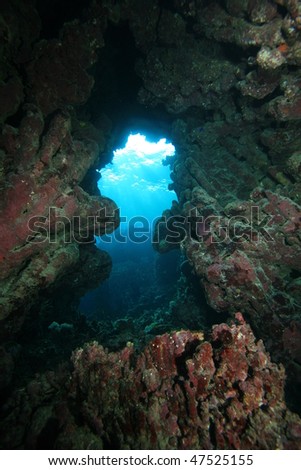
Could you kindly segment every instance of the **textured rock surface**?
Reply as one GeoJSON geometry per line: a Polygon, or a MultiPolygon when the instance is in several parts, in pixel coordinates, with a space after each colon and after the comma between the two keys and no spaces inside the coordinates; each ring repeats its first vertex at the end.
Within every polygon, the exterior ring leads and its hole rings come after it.
{"type": "MultiPolygon", "coordinates": [[[[301,251],[300,228],[301,209],[300,204],[299,150],[301,145],[299,128],[300,112],[300,72],[299,68],[300,36],[300,7],[298,3],[283,2],[280,10],[274,2],[216,2],[201,3],[190,11],[186,2],[177,2],[177,10],[192,19],[192,33],[185,40],[199,56],[196,62],[203,65],[195,76],[186,70],[168,69],[155,77],[148,76],[157,63],[162,63],[162,50],[153,47],[146,58],[142,75],[146,92],[141,90],[140,95],[149,106],[161,101],[173,114],[185,110],[190,117],[175,119],[171,135],[178,152],[172,167],[172,187],[178,195],[179,204],[163,215],[186,218],[188,237],[179,241],[200,280],[211,306],[218,311],[234,311],[240,309],[248,313],[252,326],[265,340],[275,359],[281,358],[294,371],[293,380],[299,376],[300,363],[291,352],[296,348],[282,340],[283,331],[300,322],[300,301],[299,296],[301,251]],[[193,79],[193,98],[189,103],[184,92],[176,88],[178,83],[186,83],[193,79]],[[178,92],[185,107],[170,109],[169,96],[176,97],[178,92]],[[224,78],[229,85],[225,94],[221,87],[225,85],[218,74],[218,65],[226,62],[224,78]],[[210,76],[210,70],[214,70],[217,78],[204,87],[203,78],[210,76]],[[213,40],[209,54],[205,61],[207,39],[213,40]],[[189,80],[183,78],[186,72],[189,76],[189,80]]],[[[165,253],[169,247],[165,240],[168,229],[161,228],[161,240],[156,248],[165,253]]],[[[180,44],[171,54],[175,55],[184,47],[180,44]]]]}
{"type": "MultiPolygon", "coordinates": [[[[209,303],[215,310],[233,312],[242,306],[253,327],[273,353],[273,358],[284,361],[286,365],[298,371],[299,360],[295,352],[298,342],[296,338],[287,343],[283,337],[292,326],[300,323],[300,279],[298,275],[300,267],[301,251],[300,226],[301,220],[301,208],[290,199],[269,191],[259,189],[252,192],[250,200],[231,202],[223,207],[205,191],[196,185],[192,190],[186,189],[181,195],[180,200],[183,206],[182,213],[186,237],[180,242],[188,258],[205,291],[209,303]]],[[[158,251],[165,251],[169,248],[175,248],[175,244],[170,245],[163,240],[157,246],[158,251]]],[[[299,381],[299,373],[292,378],[299,381]]],[[[183,181],[179,173],[178,177],[181,185],[183,181]]],[[[195,185],[195,179],[191,177],[191,182],[195,185]]],[[[173,217],[171,211],[167,216],[173,217]]],[[[166,232],[162,232],[166,240],[166,232]]]]}
{"type": "MultiPolygon", "coordinates": [[[[119,222],[115,204],[109,198],[94,195],[96,170],[111,158],[104,154],[127,126],[126,118],[162,119],[178,152],[171,161],[172,181],[179,200],[164,215],[183,222],[189,236],[178,236],[171,248],[181,248],[191,268],[214,310],[221,315],[243,311],[274,360],[284,362],[289,385],[297,389],[294,407],[298,407],[301,378],[300,336],[301,241],[300,237],[301,197],[300,159],[301,137],[301,8],[298,0],[200,0],[144,1],[142,9],[140,0],[73,2],[42,2],[31,0],[2,0],[0,18],[0,291],[0,344],[1,391],[8,400],[0,413],[11,432],[3,439],[6,447],[44,448],[47,436],[54,435],[51,445],[61,448],[143,447],[164,448],[299,448],[300,423],[287,409],[283,399],[284,369],[271,363],[261,342],[255,344],[248,325],[215,326],[211,341],[204,342],[199,335],[185,331],[162,336],[149,344],[133,365],[133,345],[111,354],[96,344],[79,349],[73,354],[74,374],[70,379],[68,371],[44,374],[28,385],[31,374],[18,378],[18,363],[22,348],[17,339],[34,330],[26,344],[33,354],[51,346],[39,331],[54,321],[70,325],[69,345],[76,346],[74,338],[80,329],[76,311],[80,295],[109,276],[111,262],[108,255],[93,247],[93,233],[102,233],[109,217],[112,230],[119,222]],[[42,338],[39,348],[32,345],[40,333],[42,338]],[[103,389],[102,373],[111,385],[103,389]],[[12,388],[20,384],[24,391],[13,393],[12,388]],[[120,398],[128,393],[128,405],[120,398]],[[71,411],[81,402],[77,415],[71,411]],[[44,242],[45,233],[54,238],[44,242]],[[78,415],[84,426],[78,426],[78,415]]],[[[173,297],[181,300],[168,306],[168,332],[173,316],[192,326],[196,320],[185,293],[180,295],[175,284],[173,297]]],[[[159,312],[140,316],[145,334],[163,326],[156,294],[152,306],[159,312]]],[[[112,329],[121,333],[108,344],[121,344],[130,330],[130,320],[121,318],[112,329]]],[[[171,227],[162,226],[157,250],[167,252],[171,246],[164,238],[171,227]]],[[[53,357],[59,358],[64,336],[53,342],[53,357]]]]}
{"type": "Polygon", "coordinates": [[[129,344],[121,352],[109,353],[97,343],[91,343],[74,352],[72,360],[74,368],[72,375],[66,380],[67,372],[62,370],[55,375],[47,374],[30,383],[25,390],[15,394],[7,408],[7,416],[4,420],[6,435],[1,438],[10,443],[9,430],[13,430],[16,448],[43,448],[47,429],[53,430],[48,446],[57,448],[98,449],[105,447],[123,449],[299,449],[301,445],[300,436],[301,420],[286,408],[283,394],[284,368],[271,362],[261,341],[256,343],[250,328],[244,321],[241,314],[236,314],[237,322],[230,325],[220,324],[213,328],[210,340],[205,340],[201,332],[180,331],[155,337],[142,353],[135,355],[133,345],[129,344]],[[64,391],[61,385],[63,379],[65,384],[64,391]]]}
{"type": "Polygon", "coordinates": [[[46,115],[54,111],[58,108],[68,105],[76,105],[85,103],[89,97],[93,84],[93,78],[85,71],[97,61],[97,50],[104,45],[102,35],[102,28],[103,26],[101,18],[95,18],[82,24],[76,20],[65,25],[62,30],[59,39],[55,39],[51,41],[41,41],[36,44],[33,53],[34,59],[26,69],[30,91],[28,98],[37,104],[46,115]],[[76,54],[73,53],[76,47],[76,54]]]}
{"type": "Polygon", "coordinates": [[[111,219],[116,227],[118,223],[118,214],[113,214],[117,208],[113,201],[96,196],[89,196],[78,185],[98,157],[99,148],[95,142],[73,140],[70,131],[70,116],[60,113],[53,117],[46,132],[41,114],[37,108],[31,107],[21,122],[20,131],[6,125],[3,130],[2,142],[7,154],[13,155],[14,172],[10,172],[2,179],[1,222],[1,284],[3,295],[1,302],[1,320],[5,319],[9,314],[19,309],[26,302],[28,307],[40,289],[48,286],[78,263],[79,259],[78,243],[90,243],[96,233],[104,233],[105,221],[111,219]],[[44,130],[44,134],[41,140],[41,135],[44,130]],[[37,230],[38,225],[42,230],[37,230]]]}
{"type": "MultiPolygon", "coordinates": [[[[4,336],[18,331],[23,323],[26,312],[37,299],[40,291],[45,289],[73,270],[78,269],[82,260],[78,245],[93,241],[93,235],[104,232],[104,224],[111,216],[111,230],[118,225],[117,207],[111,200],[97,196],[90,196],[79,186],[89,169],[95,165],[104,146],[104,129],[99,129],[96,141],[90,139],[92,126],[77,119],[71,105],[79,105],[87,100],[94,81],[85,71],[97,58],[96,50],[103,45],[101,32],[104,24],[99,11],[93,10],[93,15],[84,23],[73,22],[65,24],[59,39],[41,41],[32,46],[39,34],[40,24],[37,13],[30,1],[27,8],[20,2],[4,2],[1,21],[4,37],[3,52],[7,60],[1,63],[3,81],[0,88],[1,106],[1,117],[3,121],[17,113],[18,117],[11,122],[3,124],[0,139],[1,152],[0,185],[1,190],[0,239],[0,257],[1,321],[8,320],[4,325],[4,336]]],[[[108,270],[104,269],[105,276],[99,273],[98,280],[108,275],[108,270]]]]}
{"type": "MultiPolygon", "coordinates": [[[[28,291],[28,296],[51,282],[51,276],[37,275],[53,262],[45,249],[24,243],[29,233],[25,223],[32,214],[45,216],[46,206],[60,207],[60,216],[79,215],[82,219],[97,212],[100,204],[112,204],[107,201],[92,199],[78,187],[88,171],[97,162],[99,150],[94,143],[84,139],[84,135],[94,136],[87,121],[79,121],[72,107],[81,105],[87,101],[93,85],[93,77],[86,71],[98,60],[97,53],[105,45],[104,36],[108,20],[115,23],[128,19],[136,48],[146,55],[137,61],[136,70],[143,83],[138,99],[147,106],[164,105],[169,113],[189,112],[188,116],[173,123],[173,136],[177,149],[177,158],[173,168],[174,185],[180,200],[179,214],[190,196],[184,192],[198,186],[219,202],[218,213],[228,203],[247,200],[251,191],[261,183],[265,189],[273,190],[280,184],[283,195],[299,201],[298,153],[301,143],[298,129],[300,82],[299,64],[300,46],[300,15],[298,3],[265,1],[261,2],[175,2],[168,8],[156,2],[147,2],[143,13],[137,6],[136,0],[128,0],[121,5],[93,2],[84,12],[81,19],[63,23],[57,38],[38,40],[42,25],[32,3],[26,11],[19,2],[4,2],[1,24],[4,34],[3,52],[7,60],[1,63],[2,70],[3,122],[12,116],[12,121],[3,125],[1,140],[2,222],[2,276],[14,284],[14,274],[22,285],[31,285],[27,273],[32,270],[35,279],[28,291]],[[45,263],[40,258],[36,266],[36,253],[44,252],[45,263]],[[275,121],[286,122],[285,127],[276,128],[275,121]],[[147,11],[148,25],[145,31],[145,11],[147,11]],[[287,65],[295,67],[288,71],[287,65]],[[192,23],[187,27],[188,18],[192,23]]],[[[59,264],[62,273],[78,260],[78,248],[73,244],[59,264]]],[[[3,317],[19,306],[10,290],[6,280],[2,290],[7,292],[3,317]]],[[[102,151],[104,133],[98,140],[102,151]]]]}

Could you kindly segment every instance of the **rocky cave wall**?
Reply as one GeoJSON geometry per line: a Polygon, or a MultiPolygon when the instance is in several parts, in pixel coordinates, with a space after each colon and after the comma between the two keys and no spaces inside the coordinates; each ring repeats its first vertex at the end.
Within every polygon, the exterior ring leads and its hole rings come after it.
{"type": "MultiPolygon", "coordinates": [[[[142,9],[140,0],[73,2],[2,1],[0,17],[1,55],[0,104],[1,108],[0,167],[1,202],[0,227],[1,338],[4,343],[18,334],[31,308],[38,305],[42,294],[64,288],[77,297],[110,274],[110,260],[107,254],[95,249],[91,242],[94,233],[102,233],[107,218],[119,225],[115,202],[95,194],[95,170],[107,161],[113,141],[120,138],[130,118],[144,117],[167,128],[178,152],[172,169],[173,188],[180,200],[164,215],[190,217],[190,233],[180,244],[206,292],[208,302],[217,311],[234,313],[241,310],[276,361],[283,361],[288,377],[294,377],[294,383],[301,384],[300,264],[301,114],[301,5],[297,0],[192,1],[180,0],[145,0],[142,9]],[[79,223],[67,227],[72,239],[67,244],[62,222],[75,216],[79,223]],[[40,231],[31,232],[28,220],[40,216],[40,231]],[[43,241],[45,225],[52,236],[58,226],[56,241],[43,241]],[[49,217],[49,207],[55,207],[55,216],[49,217]],[[87,217],[99,215],[96,224],[87,217]]],[[[10,379],[13,360],[3,345],[1,349],[1,366],[4,372],[1,386],[6,389],[10,379]]],[[[170,247],[161,239],[158,249],[165,252],[170,247]]],[[[296,429],[292,439],[299,437],[296,429]]],[[[147,383],[155,391],[155,385],[147,383]]]]}

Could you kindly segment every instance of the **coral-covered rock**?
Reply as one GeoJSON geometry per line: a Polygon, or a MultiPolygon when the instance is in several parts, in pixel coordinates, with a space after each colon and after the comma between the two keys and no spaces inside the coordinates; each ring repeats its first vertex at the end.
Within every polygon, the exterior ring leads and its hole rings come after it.
{"type": "MultiPolygon", "coordinates": [[[[72,273],[74,269],[81,269],[80,263],[86,260],[85,276],[77,275],[85,286],[91,285],[91,277],[87,275],[87,266],[90,266],[96,282],[106,278],[110,270],[111,262],[102,252],[96,253],[93,261],[89,244],[94,241],[94,236],[114,229],[119,222],[116,204],[108,198],[90,195],[79,186],[90,168],[95,167],[100,151],[104,151],[106,130],[100,129],[91,136],[84,129],[94,127],[77,118],[73,106],[85,103],[89,97],[94,82],[93,78],[87,71],[98,60],[98,51],[104,44],[102,34],[106,27],[107,18],[113,18],[114,14],[109,1],[104,5],[91,4],[85,11],[81,19],[64,23],[65,13],[57,11],[58,29],[52,39],[46,39],[49,35],[43,20],[44,8],[33,1],[4,0],[1,4],[0,29],[1,42],[0,77],[1,125],[0,146],[1,232],[0,265],[1,315],[1,338],[20,330],[27,311],[38,298],[40,293],[72,273]],[[42,39],[38,37],[42,30],[42,39]],[[81,127],[80,133],[75,127],[81,127]]],[[[77,292],[84,292],[77,284],[77,292]]],[[[55,9],[62,8],[56,4],[55,9]]]]}
{"type": "MultiPolygon", "coordinates": [[[[78,186],[88,170],[97,160],[99,148],[94,141],[72,140],[70,118],[67,114],[57,113],[50,122],[49,127],[45,127],[42,116],[38,108],[32,106],[27,108],[27,114],[23,119],[19,129],[15,129],[10,126],[4,126],[2,137],[2,147],[6,153],[8,161],[5,168],[6,177],[2,176],[1,223],[1,287],[4,293],[1,300],[1,319],[6,318],[10,313],[19,309],[27,302],[27,309],[38,294],[39,289],[44,289],[78,262],[79,258],[77,243],[92,243],[95,235],[114,230],[118,223],[118,214],[116,205],[108,198],[88,195],[78,186]],[[9,159],[11,155],[12,161],[10,165],[14,165],[18,172],[9,172],[9,159]]],[[[27,310],[23,306],[22,317],[27,310]]]]}
{"type": "Polygon", "coordinates": [[[259,24],[267,23],[277,16],[277,7],[273,1],[267,0],[253,0],[248,3],[248,7],[250,20],[254,23],[259,24]]]}
{"type": "MultiPolygon", "coordinates": [[[[242,304],[253,326],[273,349],[274,357],[281,357],[286,364],[292,359],[289,350],[283,349],[282,332],[289,324],[292,316],[297,315],[299,304],[299,296],[295,277],[299,270],[301,258],[301,241],[300,236],[301,208],[291,200],[269,191],[254,191],[250,201],[231,203],[222,210],[204,191],[196,187],[190,194],[189,200],[183,204],[182,214],[186,224],[186,237],[180,241],[190,262],[206,291],[209,303],[216,311],[237,310],[242,304]]],[[[156,247],[160,250],[160,244],[156,247]]]]}
{"type": "Polygon", "coordinates": [[[194,29],[201,34],[201,30],[205,31],[206,36],[213,38],[218,41],[237,44],[239,46],[245,48],[253,46],[257,47],[264,45],[272,47],[280,42],[281,38],[281,19],[276,17],[267,24],[253,24],[240,17],[232,16],[227,12],[223,8],[218,2],[210,2],[208,6],[198,12],[198,23],[194,29]]]}
{"type": "Polygon", "coordinates": [[[261,170],[267,168],[267,157],[256,143],[256,136],[251,136],[249,132],[244,133],[241,129],[251,129],[248,124],[244,123],[237,117],[235,124],[230,124],[220,121],[206,123],[202,126],[198,126],[196,122],[189,126],[181,120],[175,121],[172,134],[177,150],[177,156],[172,169],[171,177],[173,181],[171,188],[176,191],[181,205],[191,198],[189,191],[198,186],[206,191],[206,193],[223,205],[233,200],[245,200],[256,185],[256,179],[260,178],[261,170]]]}
{"type": "Polygon", "coordinates": [[[249,96],[253,98],[261,100],[270,94],[276,89],[280,82],[276,79],[269,81],[263,81],[259,78],[257,73],[253,71],[248,74],[245,79],[240,81],[237,85],[237,87],[241,92],[245,96],[249,96]]]}
{"type": "Polygon", "coordinates": [[[257,63],[260,68],[264,71],[275,71],[285,63],[285,59],[283,55],[278,49],[272,50],[266,47],[262,47],[258,53],[257,56],[257,63]]]}
{"type": "Polygon", "coordinates": [[[188,449],[233,448],[284,448],[299,447],[300,443],[295,437],[292,443],[286,433],[287,426],[284,421],[290,422],[290,426],[300,426],[299,419],[286,410],[283,400],[284,373],[282,368],[271,363],[261,341],[256,343],[250,328],[244,321],[241,314],[237,314],[238,324],[221,324],[213,328],[211,342],[204,341],[202,334],[183,331],[156,337],[137,358],[135,367],[130,365],[134,353],[131,344],[119,353],[107,353],[95,343],[75,352],[73,358],[75,370],[73,376],[74,400],[78,392],[89,398],[82,404],[81,412],[86,418],[91,430],[119,448],[188,449]],[[275,431],[275,423],[284,430],[275,431]]]}
{"type": "Polygon", "coordinates": [[[269,103],[268,110],[270,114],[278,120],[280,121],[301,120],[301,93],[299,93],[291,99],[284,97],[278,97],[273,100],[269,103]]]}
{"type": "Polygon", "coordinates": [[[288,162],[288,158],[292,156],[292,154],[298,153],[301,145],[301,137],[299,131],[298,132],[299,127],[297,122],[296,124],[288,128],[284,128],[274,129],[270,128],[263,130],[260,136],[260,140],[262,144],[266,147],[270,158],[274,164],[279,164],[283,166],[288,162]]]}
{"type": "Polygon", "coordinates": [[[0,437],[6,448],[42,448],[45,431],[51,424],[52,434],[47,448],[94,449],[109,448],[126,449],[299,449],[301,445],[300,430],[301,420],[286,408],[284,400],[284,368],[272,363],[261,341],[256,342],[251,330],[239,312],[236,322],[230,325],[222,324],[213,327],[211,337],[205,340],[202,332],[179,331],[157,336],[137,355],[131,342],[120,352],[108,352],[95,341],[73,352],[72,360],[74,369],[70,378],[68,371],[62,369],[56,374],[49,373],[38,377],[15,395],[6,406],[5,431],[0,437]]]}
{"type": "Polygon", "coordinates": [[[230,90],[236,82],[235,73],[235,67],[225,60],[217,60],[208,57],[207,42],[203,43],[191,40],[175,48],[156,47],[150,51],[145,60],[138,62],[137,71],[144,83],[144,88],[140,91],[139,98],[142,103],[154,105],[163,102],[168,110],[173,113],[180,113],[193,106],[211,109],[216,106],[221,106],[224,94],[230,90]],[[191,65],[189,69],[185,65],[187,59],[191,65]]]}
{"type": "Polygon", "coordinates": [[[287,164],[288,170],[290,174],[295,180],[300,181],[301,179],[301,153],[297,152],[296,152],[287,160],[287,164]]]}
{"type": "Polygon", "coordinates": [[[29,99],[37,104],[45,115],[50,113],[59,108],[69,105],[82,104],[87,101],[94,83],[93,78],[85,71],[97,60],[97,50],[103,46],[102,29],[102,22],[98,17],[94,19],[82,24],[77,21],[66,24],[62,30],[60,38],[49,41],[40,41],[35,47],[34,52],[34,59],[27,68],[28,80],[30,88],[29,99]]]}

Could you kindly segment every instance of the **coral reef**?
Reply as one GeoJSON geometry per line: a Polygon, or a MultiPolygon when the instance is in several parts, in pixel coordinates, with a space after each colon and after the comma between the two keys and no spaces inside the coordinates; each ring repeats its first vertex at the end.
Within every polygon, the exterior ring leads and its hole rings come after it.
{"type": "Polygon", "coordinates": [[[15,447],[20,448],[43,448],[47,432],[49,446],[54,448],[85,449],[101,449],[105,447],[123,449],[292,449],[300,449],[301,420],[286,408],[283,394],[284,368],[271,362],[261,340],[256,342],[249,326],[239,312],[231,325],[221,324],[213,327],[210,340],[205,340],[203,333],[182,330],[155,337],[139,355],[135,355],[131,342],[120,352],[109,353],[97,343],[90,343],[74,352],[72,359],[74,369],[71,376],[63,368],[55,375],[49,373],[32,381],[25,390],[17,392],[7,407],[7,415],[4,421],[6,432],[5,440],[8,444],[10,429],[15,435],[15,447]],[[61,380],[65,383],[62,391],[61,380]]]}
{"type": "MultiPolygon", "coordinates": [[[[206,292],[208,302],[215,310],[231,312],[244,310],[253,328],[265,341],[275,360],[282,360],[288,369],[290,381],[300,381],[300,363],[295,352],[298,348],[287,342],[287,329],[295,331],[300,321],[300,300],[297,287],[300,283],[300,219],[301,215],[299,165],[300,134],[299,130],[300,110],[300,75],[299,64],[300,42],[300,7],[298,2],[282,2],[280,10],[274,2],[216,2],[205,3],[188,12],[187,2],[177,2],[177,11],[192,18],[191,34],[184,40],[199,57],[196,61],[200,68],[197,74],[193,74],[195,57],[191,56],[192,70],[168,69],[168,55],[163,66],[155,76],[147,75],[162,61],[162,50],[153,47],[144,61],[143,77],[145,90],[139,91],[143,102],[151,106],[159,102],[174,114],[184,111],[188,114],[175,120],[172,127],[172,139],[178,150],[172,168],[172,186],[178,196],[179,204],[166,211],[157,227],[160,241],[154,245],[161,253],[181,246],[206,292]],[[170,107],[169,96],[175,98],[178,92],[184,100],[185,93],[175,86],[193,81],[193,99],[182,108],[170,107]],[[172,233],[172,220],[183,221],[186,237],[173,238],[171,243],[166,242],[168,233],[172,233]],[[207,78],[213,68],[217,81],[211,80],[209,88],[204,87],[203,77],[207,78]],[[227,63],[222,80],[219,76],[217,64],[227,63]],[[209,54],[206,45],[209,38],[213,43],[209,54]],[[222,88],[225,79],[228,84],[227,93],[222,88]],[[163,229],[165,218],[170,220],[163,229]]],[[[179,55],[182,43],[168,54],[179,55]]]]}
{"type": "MultiPolygon", "coordinates": [[[[40,25],[36,20],[37,14],[32,5],[25,14],[17,2],[4,2],[2,21],[3,30],[8,32],[3,48],[8,60],[2,63],[3,77],[12,76],[1,86],[4,107],[1,116],[4,122],[9,117],[19,113],[21,118],[18,124],[4,123],[0,139],[1,151],[1,170],[0,174],[1,196],[1,246],[0,251],[1,273],[1,321],[8,320],[4,326],[4,335],[12,334],[20,329],[27,311],[38,300],[39,292],[79,267],[83,260],[79,247],[94,241],[93,236],[113,229],[119,224],[117,208],[111,199],[87,194],[80,186],[88,170],[96,164],[100,152],[104,150],[104,131],[99,128],[97,141],[90,140],[88,123],[79,133],[80,124],[70,105],[80,104],[87,101],[94,80],[84,71],[97,59],[96,50],[103,45],[101,33],[103,22],[94,17],[80,25],[76,22],[66,23],[58,40],[42,40],[31,47],[38,37],[40,25]],[[24,93],[18,67],[19,63],[25,75],[26,93],[24,93]],[[25,19],[33,26],[28,32],[24,23],[25,19]],[[75,46],[78,53],[74,57],[75,46]]],[[[109,271],[105,267],[104,274],[97,279],[105,278],[109,271]]]]}
{"type": "MultiPolygon", "coordinates": [[[[192,190],[185,189],[180,198],[183,204],[182,215],[185,222],[185,237],[179,242],[201,283],[205,290],[208,302],[217,311],[234,312],[242,306],[249,319],[252,326],[272,352],[274,360],[281,360],[291,369],[295,371],[292,380],[299,382],[300,376],[296,351],[298,342],[297,338],[286,341],[288,329],[293,328],[296,332],[296,327],[300,322],[300,297],[299,292],[300,282],[299,273],[301,254],[300,225],[301,219],[301,208],[290,199],[268,190],[256,189],[248,201],[239,200],[222,206],[202,188],[196,185],[192,190]]],[[[155,247],[162,252],[175,247],[174,241],[170,247],[166,236],[169,232],[161,229],[163,238],[155,247]]],[[[182,171],[187,171],[184,165],[177,175],[181,184],[186,180],[180,177],[182,171]]],[[[170,212],[168,220],[178,217],[170,212]]],[[[191,178],[191,183],[195,185],[195,178],[191,178]]]]}
{"type": "MultiPolygon", "coordinates": [[[[144,0],[110,0],[43,2],[32,0],[2,0],[0,18],[0,350],[1,429],[7,433],[1,436],[2,448],[141,448],[183,449],[300,448],[300,420],[289,408],[300,411],[301,355],[300,349],[301,327],[301,236],[301,132],[301,6],[298,0],[144,0]],[[145,119],[163,129],[176,147],[176,155],[165,163],[171,166],[171,186],[179,198],[158,222],[153,246],[160,253],[181,248],[183,279],[167,287],[172,297],[164,297],[164,272],[158,261],[156,283],[150,273],[133,272],[143,291],[139,301],[127,290],[117,309],[119,318],[107,312],[99,323],[82,318],[78,310],[80,299],[89,289],[95,288],[111,274],[111,256],[95,247],[93,237],[115,229],[120,222],[117,207],[108,194],[97,195],[97,170],[110,161],[112,146],[120,144],[129,123],[145,119]],[[226,315],[232,317],[241,310],[249,323],[236,314],[236,322],[223,323],[226,315]],[[68,358],[73,349],[71,372],[68,358]]],[[[109,304],[107,292],[99,311],[109,304]]],[[[116,292],[122,282],[115,277],[116,292]]]]}
{"type": "MultiPolygon", "coordinates": [[[[12,312],[16,312],[25,301],[29,306],[39,289],[47,287],[73,267],[79,262],[79,252],[78,243],[86,244],[94,240],[93,235],[104,233],[106,222],[110,221],[106,230],[113,230],[118,224],[118,215],[117,206],[109,199],[97,196],[90,196],[78,185],[98,157],[99,147],[92,141],[78,141],[72,139],[70,131],[70,119],[68,115],[60,113],[53,118],[46,132],[39,110],[31,108],[21,122],[20,131],[16,130],[10,126],[4,126],[2,138],[2,143],[8,155],[13,155],[15,172],[8,171],[6,178],[2,180],[3,188],[3,196],[1,203],[1,282],[4,295],[1,301],[1,320],[5,319],[12,312]],[[44,135],[40,143],[41,134],[44,130],[44,135]]],[[[18,322],[22,320],[19,316],[18,322]]]]}
{"type": "Polygon", "coordinates": [[[51,41],[41,41],[36,44],[33,53],[34,60],[32,60],[26,69],[30,91],[28,99],[36,103],[42,111],[45,116],[56,110],[67,105],[78,105],[86,102],[89,97],[94,82],[92,77],[85,71],[97,61],[97,50],[104,45],[102,35],[103,21],[99,18],[95,17],[89,21],[81,23],[77,20],[64,25],[59,38],[51,41]],[[73,53],[76,46],[76,54],[73,53]],[[81,38],[85,38],[84,42],[81,38]]]}

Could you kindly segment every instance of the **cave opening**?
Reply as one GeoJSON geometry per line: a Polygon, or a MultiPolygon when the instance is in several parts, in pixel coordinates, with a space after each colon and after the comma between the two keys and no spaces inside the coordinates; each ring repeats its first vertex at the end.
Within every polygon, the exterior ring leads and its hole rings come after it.
{"type": "Polygon", "coordinates": [[[87,316],[100,319],[109,315],[119,318],[129,311],[135,312],[138,306],[152,306],[152,299],[162,295],[167,295],[170,288],[177,282],[179,275],[180,252],[176,250],[163,256],[157,253],[152,246],[153,232],[156,221],[160,218],[164,210],[168,209],[177,199],[176,194],[168,188],[170,181],[170,169],[175,153],[175,147],[158,131],[148,132],[144,130],[140,133],[135,130],[129,134],[124,147],[114,150],[112,162],[108,164],[102,169],[98,171],[100,175],[98,185],[101,195],[110,197],[117,203],[120,213],[121,224],[115,231],[96,238],[96,244],[98,248],[107,251],[111,256],[113,263],[112,271],[109,279],[100,285],[98,289],[88,293],[82,298],[80,308],[87,316]]]}
{"type": "Polygon", "coordinates": [[[100,178],[98,184],[101,194],[112,198],[119,205],[121,220],[120,228],[108,236],[101,237],[102,243],[109,243],[108,247],[109,251],[111,245],[132,243],[137,245],[150,243],[153,225],[156,220],[166,208],[170,207],[173,201],[177,198],[175,193],[168,188],[170,181],[170,165],[175,154],[175,148],[172,143],[167,142],[165,138],[161,138],[156,142],[148,140],[145,135],[138,133],[130,133],[124,148],[119,148],[113,151],[113,161],[100,171],[100,178]],[[139,233],[135,233],[136,224],[142,226],[137,228],[139,233]]]}

